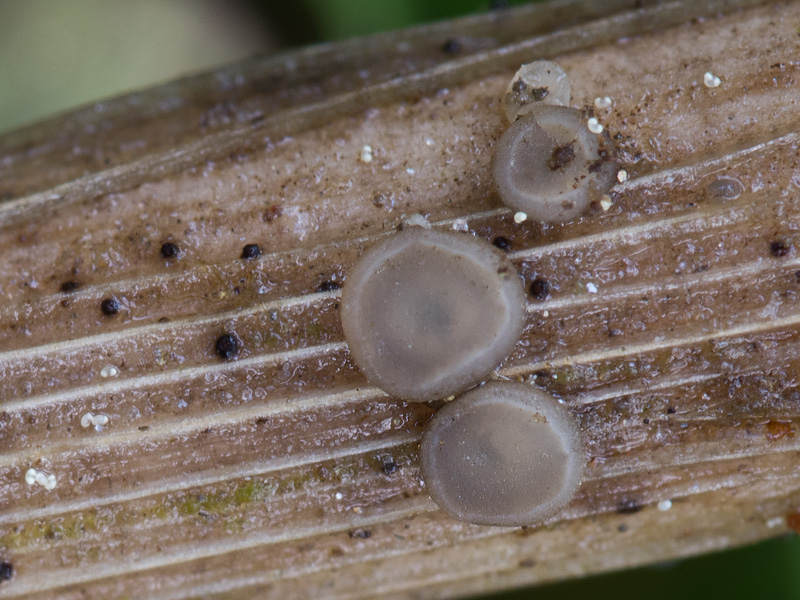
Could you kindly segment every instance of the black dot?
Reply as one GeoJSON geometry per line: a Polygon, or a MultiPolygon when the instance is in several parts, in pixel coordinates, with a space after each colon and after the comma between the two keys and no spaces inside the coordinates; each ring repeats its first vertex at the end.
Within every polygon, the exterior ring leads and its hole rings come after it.
{"type": "Polygon", "coordinates": [[[66,281],[61,286],[61,292],[66,293],[71,293],[75,291],[79,288],[79,283],[75,281],[66,281]]]}
{"type": "Polygon", "coordinates": [[[550,295],[551,287],[548,281],[543,278],[539,277],[534,279],[530,285],[530,294],[534,299],[542,301],[546,300],[550,295]]]}
{"type": "Polygon", "coordinates": [[[643,506],[636,500],[632,499],[625,499],[617,504],[616,511],[619,514],[633,514],[638,512],[642,510],[643,506]]]}
{"type": "Polygon", "coordinates": [[[442,47],[443,52],[447,54],[452,55],[458,54],[461,50],[461,43],[456,39],[450,39],[445,42],[442,47]]]}
{"type": "Polygon", "coordinates": [[[0,581],[6,581],[11,580],[14,574],[14,570],[13,566],[10,562],[4,561],[0,561],[0,581]]]}
{"type": "Polygon", "coordinates": [[[667,409],[667,413],[670,414],[672,414],[676,413],[676,409],[673,407],[668,407],[667,409]]]}
{"type": "Polygon", "coordinates": [[[789,254],[792,249],[790,245],[782,241],[773,241],[770,245],[770,251],[772,256],[780,258],[785,256],[789,254]]]}
{"type": "Polygon", "coordinates": [[[492,242],[494,246],[506,252],[510,251],[512,249],[512,245],[511,241],[507,238],[503,236],[496,236],[492,242]]]}
{"type": "Polygon", "coordinates": [[[355,529],[348,534],[351,539],[359,538],[357,539],[366,539],[370,538],[372,534],[370,530],[364,529],[355,529]]]}
{"type": "Polygon", "coordinates": [[[104,315],[108,316],[112,316],[118,313],[120,307],[118,301],[114,298],[106,298],[101,303],[101,309],[104,315]]]}
{"type": "Polygon", "coordinates": [[[336,282],[331,280],[328,280],[321,283],[317,288],[317,292],[327,292],[334,291],[340,289],[340,285],[336,282]]]}
{"type": "Polygon", "coordinates": [[[162,257],[166,259],[171,259],[176,258],[180,255],[180,250],[178,246],[171,242],[165,242],[161,247],[160,252],[162,257]]]}
{"type": "Polygon", "coordinates": [[[258,244],[248,244],[243,247],[241,258],[244,259],[254,259],[262,255],[261,250],[258,244]]]}
{"type": "Polygon", "coordinates": [[[231,334],[224,334],[218,338],[215,344],[216,353],[222,358],[226,360],[233,359],[238,354],[239,348],[239,343],[236,337],[231,334]]]}
{"type": "Polygon", "coordinates": [[[382,472],[386,475],[392,475],[397,471],[398,467],[396,463],[392,461],[387,461],[382,464],[382,472]]]}

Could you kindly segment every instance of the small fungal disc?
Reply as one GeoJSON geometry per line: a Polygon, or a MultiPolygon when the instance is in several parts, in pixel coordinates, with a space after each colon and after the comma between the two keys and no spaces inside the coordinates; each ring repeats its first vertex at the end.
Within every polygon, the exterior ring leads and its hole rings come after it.
{"type": "Polygon", "coordinates": [[[502,102],[505,114],[509,122],[513,122],[526,113],[534,106],[542,104],[568,106],[570,99],[570,84],[566,73],[561,66],[554,62],[545,60],[541,60],[522,65],[513,78],[507,89],[502,102]]]}
{"type": "Polygon", "coordinates": [[[427,490],[441,509],[459,520],[482,525],[511,526],[534,525],[554,515],[573,498],[581,480],[585,458],[576,421],[570,412],[550,395],[529,385],[510,382],[497,382],[472,390],[440,409],[424,433],[421,448],[421,467],[427,490]]]}
{"type": "Polygon", "coordinates": [[[516,210],[525,212],[533,220],[552,223],[573,219],[584,213],[594,200],[599,202],[616,180],[618,166],[612,161],[600,156],[609,153],[598,136],[589,131],[578,110],[566,107],[539,105],[509,127],[499,141],[494,159],[493,172],[497,189],[504,203],[516,210]]]}
{"type": "Polygon", "coordinates": [[[479,382],[509,353],[519,339],[523,328],[525,295],[522,283],[510,261],[494,246],[470,235],[409,227],[366,252],[348,276],[342,292],[341,311],[342,326],[353,358],[372,384],[392,395],[415,401],[427,401],[455,394],[479,382]]]}

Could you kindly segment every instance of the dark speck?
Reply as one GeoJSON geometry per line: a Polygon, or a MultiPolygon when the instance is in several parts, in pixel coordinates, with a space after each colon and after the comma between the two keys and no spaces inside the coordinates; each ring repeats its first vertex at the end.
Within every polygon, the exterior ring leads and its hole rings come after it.
{"type": "Polygon", "coordinates": [[[75,291],[79,288],[79,283],[73,280],[74,281],[70,281],[64,282],[61,286],[61,292],[66,293],[71,293],[75,291]]]}
{"type": "Polygon", "coordinates": [[[4,561],[0,561],[0,582],[5,581],[11,580],[14,574],[14,570],[13,566],[10,562],[4,561]]]}
{"type": "Polygon", "coordinates": [[[536,88],[531,88],[531,95],[535,101],[540,101],[544,100],[549,93],[548,88],[544,87],[540,87],[536,88]]]}
{"type": "Polygon", "coordinates": [[[628,531],[628,526],[624,524],[620,524],[617,529],[619,533],[624,533],[628,531]]]}
{"type": "Polygon", "coordinates": [[[572,141],[570,143],[558,146],[554,149],[550,157],[547,162],[547,167],[552,171],[560,170],[569,165],[575,159],[575,151],[572,141]]]}
{"type": "Polygon", "coordinates": [[[383,473],[388,476],[393,474],[397,471],[398,467],[396,463],[392,461],[388,461],[383,463],[382,468],[383,473]]]}
{"type": "Polygon", "coordinates": [[[171,242],[165,242],[161,247],[160,252],[162,257],[166,259],[173,259],[178,257],[180,253],[179,247],[175,244],[171,242]]]}
{"type": "Polygon", "coordinates": [[[217,339],[215,346],[216,353],[223,359],[228,360],[235,358],[239,350],[239,343],[236,337],[231,334],[224,334],[217,339]]]}
{"type": "Polygon", "coordinates": [[[340,289],[340,285],[337,282],[330,280],[325,281],[318,286],[316,292],[327,292],[334,291],[340,289]]]}
{"type": "Polygon", "coordinates": [[[647,425],[648,423],[649,425],[650,421],[648,418],[644,418],[643,420],[643,424],[647,425]]]}
{"type": "Polygon", "coordinates": [[[791,252],[792,246],[782,241],[773,241],[770,245],[770,251],[773,256],[778,258],[787,256],[791,252]]]}
{"type": "Polygon", "coordinates": [[[527,558],[526,559],[520,560],[518,564],[520,568],[530,568],[534,566],[535,566],[535,562],[533,559],[527,558]]]}
{"type": "Polygon", "coordinates": [[[510,240],[503,236],[496,236],[492,242],[496,247],[505,252],[511,251],[512,247],[512,244],[510,240]]]}
{"type": "Polygon", "coordinates": [[[625,499],[618,504],[616,508],[616,512],[620,514],[633,514],[638,512],[642,510],[643,506],[637,501],[632,499],[625,499]]]}
{"type": "Polygon", "coordinates": [[[447,54],[452,55],[458,54],[461,50],[461,43],[456,39],[450,39],[445,42],[442,47],[443,52],[447,54]]]}
{"type": "Polygon", "coordinates": [[[667,409],[667,413],[670,414],[674,414],[676,411],[677,410],[673,407],[668,407],[667,409]]]}
{"type": "Polygon", "coordinates": [[[120,308],[119,303],[115,298],[106,298],[101,303],[101,309],[104,315],[108,316],[112,316],[117,314],[120,308]]]}
{"type": "Polygon", "coordinates": [[[538,277],[530,284],[530,293],[533,298],[540,301],[546,300],[550,295],[551,287],[548,281],[544,278],[538,277]]]}
{"type": "Polygon", "coordinates": [[[367,539],[371,537],[371,531],[366,529],[356,529],[349,532],[349,537],[353,539],[357,538],[360,539],[367,539]]]}
{"type": "Polygon", "coordinates": [[[241,258],[244,259],[253,259],[257,258],[262,255],[260,247],[256,244],[248,244],[243,247],[241,258]]]}

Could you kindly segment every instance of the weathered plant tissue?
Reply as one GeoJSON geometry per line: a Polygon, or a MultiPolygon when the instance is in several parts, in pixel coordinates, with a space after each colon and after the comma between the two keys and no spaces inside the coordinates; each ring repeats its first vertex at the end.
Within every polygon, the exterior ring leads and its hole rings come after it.
{"type": "Polygon", "coordinates": [[[729,547],[780,534],[800,502],[797,423],[800,418],[800,118],[800,3],[721,2],[617,2],[559,2],[262,59],[92,106],[0,138],[0,449],[0,598],[300,599],[441,598],[598,572],[729,547]],[[418,212],[440,229],[466,229],[505,248],[529,287],[527,329],[495,376],[526,380],[560,397],[578,416],[587,454],[587,477],[576,500],[544,527],[508,529],[465,525],[436,510],[419,477],[418,440],[435,407],[402,403],[369,386],[350,360],[337,313],[340,286],[360,251],[418,212]],[[506,127],[500,99],[519,64],[545,55],[561,64],[570,78],[573,104],[599,123],[617,148],[623,173],[600,209],[567,224],[517,223],[492,190],[492,147],[506,127]],[[216,352],[218,338],[234,337],[237,351],[216,352]],[[245,244],[259,244],[261,257],[241,259],[245,244]]]}

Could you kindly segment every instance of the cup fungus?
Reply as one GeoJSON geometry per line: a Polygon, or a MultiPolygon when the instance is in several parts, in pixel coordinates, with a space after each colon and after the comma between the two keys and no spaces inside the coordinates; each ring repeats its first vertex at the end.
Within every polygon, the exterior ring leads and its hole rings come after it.
{"type": "Polygon", "coordinates": [[[464,233],[454,233],[410,227],[366,252],[348,276],[342,292],[341,317],[344,333],[354,360],[372,383],[392,395],[414,401],[428,401],[457,393],[479,382],[508,354],[519,339],[524,325],[524,291],[522,282],[509,260],[491,244],[464,233]]]}
{"type": "Polygon", "coordinates": [[[614,183],[618,167],[609,157],[609,149],[603,146],[598,136],[590,132],[578,110],[566,107],[539,104],[509,127],[499,141],[494,159],[493,172],[497,189],[504,203],[516,210],[526,213],[529,218],[544,222],[560,222],[578,217],[586,211],[594,201],[599,203],[614,183]]]}
{"type": "Polygon", "coordinates": [[[585,459],[577,424],[572,414],[553,397],[526,384],[507,382],[494,382],[468,392],[440,409],[424,433],[421,448],[421,464],[424,481],[432,498],[444,511],[459,520],[481,525],[516,526],[537,524],[558,512],[572,499],[580,483],[585,459]]]}
{"type": "Polygon", "coordinates": [[[570,99],[570,84],[566,73],[561,66],[554,62],[545,60],[539,60],[521,66],[510,83],[502,100],[503,109],[509,122],[513,122],[531,110],[532,107],[542,104],[568,106],[570,99]]]}

